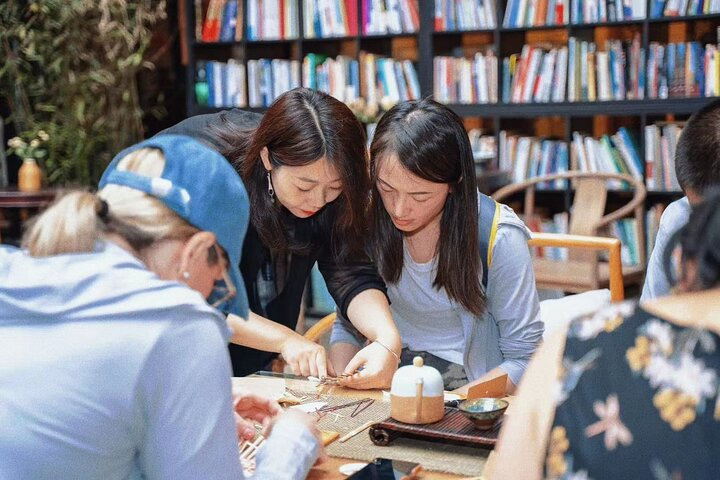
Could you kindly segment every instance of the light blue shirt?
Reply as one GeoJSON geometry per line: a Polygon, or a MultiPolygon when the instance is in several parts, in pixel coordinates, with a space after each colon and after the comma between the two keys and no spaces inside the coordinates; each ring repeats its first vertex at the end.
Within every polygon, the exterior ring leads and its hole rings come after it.
{"type": "Polygon", "coordinates": [[[687,196],[669,204],[662,214],[659,225],[654,247],[648,263],[646,276],[641,297],[640,302],[663,296],[670,294],[671,286],[664,271],[663,258],[665,250],[673,234],[686,225],[689,219],[691,208],[687,196]]]}
{"type": "MultiPolygon", "coordinates": [[[[434,321],[438,328],[459,328],[449,345],[440,342],[438,335],[426,340],[424,346],[436,345],[434,353],[447,346],[459,351],[468,380],[473,381],[498,366],[508,373],[510,379],[517,385],[541,339],[544,327],[541,319],[532,261],[528,245],[529,232],[524,224],[509,207],[502,205],[492,256],[492,264],[489,270],[485,314],[479,317],[465,310],[460,304],[450,301],[445,290],[439,291],[434,288],[431,281],[415,282],[414,288],[403,288],[403,277],[410,275],[404,267],[400,283],[388,286],[388,294],[394,316],[399,314],[405,321],[397,322],[403,343],[406,347],[409,341],[416,347],[419,341],[417,335],[423,331],[427,332],[428,322],[434,321]],[[422,317],[425,329],[415,329],[412,322],[422,317]],[[434,298],[437,306],[434,310],[430,307],[434,298]],[[432,319],[427,315],[443,311],[432,319]],[[451,305],[451,310],[444,309],[445,305],[451,305]],[[422,284],[427,288],[417,288],[422,284]]],[[[333,327],[331,343],[348,343],[360,346],[359,334],[347,320],[341,318],[333,327]]],[[[443,335],[442,339],[449,340],[450,335],[443,335]]]]}
{"type": "MultiPolygon", "coordinates": [[[[112,243],[106,243],[93,253],[34,258],[15,248],[0,248],[0,477],[4,480],[51,478],[56,479],[242,479],[238,455],[237,435],[232,412],[231,369],[226,346],[229,336],[224,317],[208,305],[199,293],[180,283],[161,280],[136,258],[112,243]]],[[[318,446],[308,431],[291,424],[277,426],[258,458],[257,478],[303,478],[314,460],[318,446]],[[294,446],[294,458],[287,454],[290,442],[294,446]]]]}

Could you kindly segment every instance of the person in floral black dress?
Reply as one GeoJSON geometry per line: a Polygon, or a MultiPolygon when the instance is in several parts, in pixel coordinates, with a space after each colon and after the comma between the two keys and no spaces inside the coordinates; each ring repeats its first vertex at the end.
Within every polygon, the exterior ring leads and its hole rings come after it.
{"type": "Polygon", "coordinates": [[[683,252],[681,276],[676,286],[677,294],[639,305],[628,302],[613,305],[571,323],[567,332],[550,337],[529,367],[501,436],[491,478],[602,479],[630,479],[679,480],[720,478],[720,192],[712,189],[694,209],[679,238],[683,252]]]}

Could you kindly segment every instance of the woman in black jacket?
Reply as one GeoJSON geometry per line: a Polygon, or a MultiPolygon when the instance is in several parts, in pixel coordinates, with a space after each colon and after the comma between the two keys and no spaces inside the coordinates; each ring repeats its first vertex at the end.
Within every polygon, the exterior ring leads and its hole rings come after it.
{"type": "Polygon", "coordinates": [[[300,88],[284,93],[261,115],[236,109],[214,114],[192,117],[162,132],[190,135],[205,141],[221,152],[239,170],[249,194],[251,207],[251,224],[244,243],[241,266],[252,313],[246,323],[230,314],[228,321],[234,331],[230,351],[235,376],[245,375],[264,368],[276,353],[281,353],[296,374],[320,376],[334,373],[323,347],[305,339],[295,331],[305,285],[313,265],[316,261],[340,312],[372,341],[352,359],[342,373],[355,373],[343,383],[353,388],[375,388],[387,386],[397,366],[401,342],[390,312],[384,285],[373,264],[364,252],[365,218],[369,189],[364,130],[347,106],[330,96],[316,91],[300,88]]]}

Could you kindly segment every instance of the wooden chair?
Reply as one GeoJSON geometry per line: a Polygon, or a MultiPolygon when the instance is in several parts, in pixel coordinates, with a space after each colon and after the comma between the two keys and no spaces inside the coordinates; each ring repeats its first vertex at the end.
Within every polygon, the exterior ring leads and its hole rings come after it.
{"type": "Polygon", "coordinates": [[[597,251],[587,251],[605,248],[588,241],[576,243],[572,236],[599,237],[607,236],[608,226],[615,221],[633,214],[636,220],[640,265],[621,267],[623,284],[641,284],[645,271],[645,251],[643,206],[646,195],[646,188],[642,182],[626,175],[604,173],[566,172],[565,173],[533,178],[523,182],[503,187],[492,196],[497,201],[501,201],[519,192],[525,192],[524,205],[524,215],[526,219],[532,219],[535,209],[536,184],[561,179],[571,180],[575,193],[570,215],[568,234],[565,238],[567,245],[561,245],[560,238],[552,240],[553,245],[541,243],[541,236],[535,234],[531,243],[540,246],[570,246],[567,263],[545,258],[534,258],[534,267],[538,288],[555,289],[576,293],[610,287],[612,274],[609,262],[599,261],[597,251]],[[632,187],[633,196],[623,207],[605,215],[607,199],[607,183],[611,180],[622,180],[632,187]]]}
{"type": "Polygon", "coordinates": [[[317,322],[305,332],[303,336],[307,339],[314,342],[319,342],[323,335],[330,331],[337,316],[336,311],[327,315],[321,319],[317,322]]]}
{"type": "Polygon", "coordinates": [[[534,247],[578,248],[596,250],[607,250],[609,257],[608,265],[609,275],[609,286],[612,302],[624,300],[623,266],[621,260],[621,243],[619,239],[615,238],[597,237],[563,234],[541,233],[533,232],[528,244],[534,247]]]}

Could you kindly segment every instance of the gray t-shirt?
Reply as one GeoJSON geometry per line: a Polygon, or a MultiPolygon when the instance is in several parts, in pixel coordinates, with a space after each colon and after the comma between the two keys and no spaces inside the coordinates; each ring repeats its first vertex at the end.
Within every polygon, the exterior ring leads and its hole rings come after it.
{"type": "Polygon", "coordinates": [[[663,258],[664,252],[672,235],[685,225],[688,222],[691,209],[687,196],[668,205],[662,214],[656,238],[656,242],[648,263],[645,282],[640,300],[644,301],[670,294],[671,286],[664,271],[663,258]]]}
{"type": "Polygon", "coordinates": [[[404,264],[402,275],[397,283],[388,284],[388,296],[391,300],[391,309],[402,339],[403,346],[414,351],[425,351],[450,362],[463,365],[464,339],[461,321],[457,309],[444,288],[437,289],[432,285],[437,275],[437,255],[428,263],[415,262],[404,243],[404,264]]]}
{"type": "MultiPolygon", "coordinates": [[[[476,317],[455,302],[451,302],[444,290],[437,290],[431,285],[436,271],[426,265],[404,264],[402,276],[398,284],[388,284],[388,295],[391,301],[391,308],[398,325],[404,347],[423,350],[464,366],[468,379],[472,381],[495,367],[503,367],[515,384],[519,383],[528,361],[541,339],[543,330],[531,257],[527,243],[529,232],[522,222],[509,207],[502,205],[488,276],[487,296],[487,311],[480,317],[476,317]]],[[[348,321],[340,317],[333,327],[331,343],[348,343],[361,346],[359,334],[348,321]]]]}

